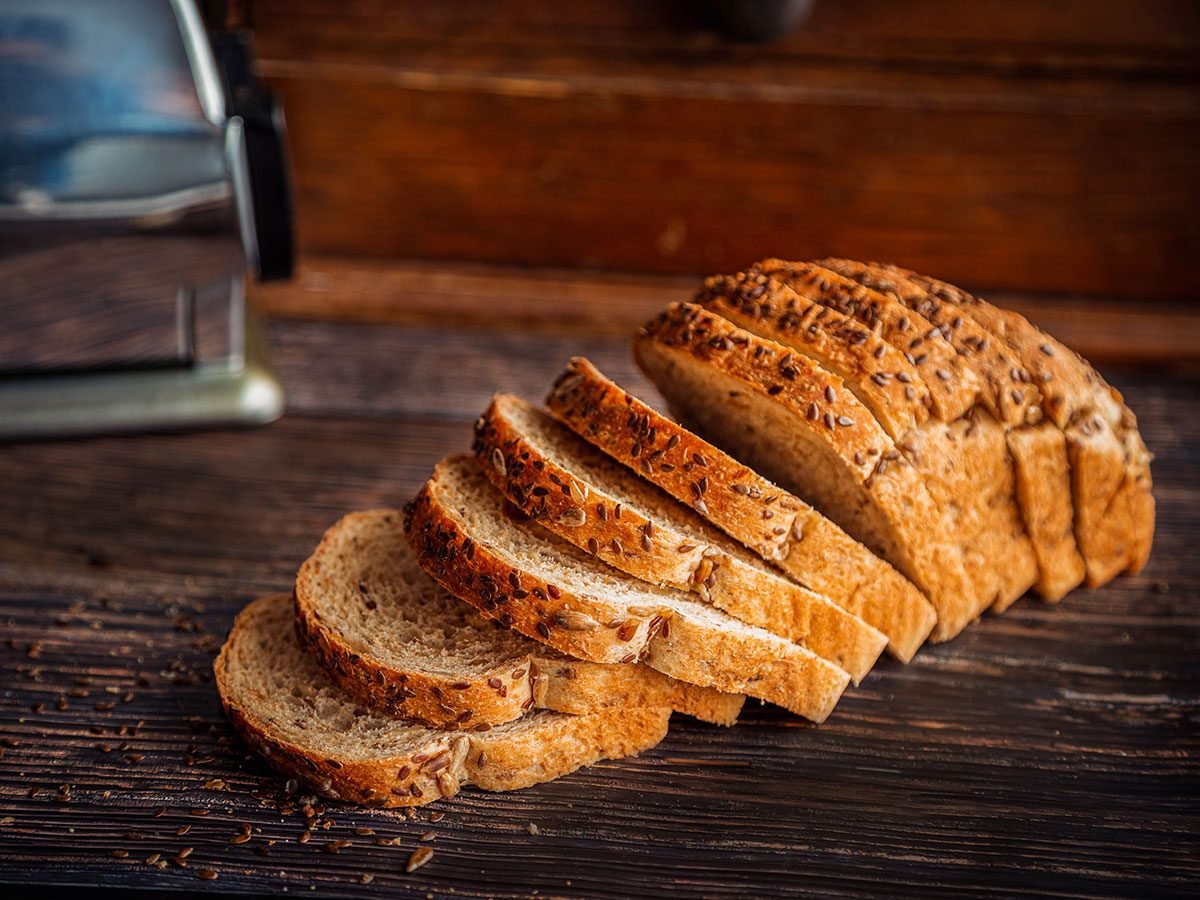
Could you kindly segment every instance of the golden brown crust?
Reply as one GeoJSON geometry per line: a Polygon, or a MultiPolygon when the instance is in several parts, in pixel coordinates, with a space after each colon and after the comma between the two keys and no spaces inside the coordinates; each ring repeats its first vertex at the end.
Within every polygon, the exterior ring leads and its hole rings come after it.
{"type": "MultiPolygon", "coordinates": [[[[1030,537],[1038,565],[1037,589],[1044,598],[1056,599],[1080,581],[1070,582],[1083,568],[1073,530],[1063,532],[1056,524],[1073,514],[1069,483],[1054,475],[1067,467],[1065,447],[1059,450],[1042,436],[1018,434],[1021,429],[1037,428],[1049,399],[1041,390],[1042,383],[1031,375],[1024,358],[981,312],[980,307],[952,288],[933,290],[923,277],[894,266],[845,260],[822,260],[821,264],[843,273],[865,285],[883,291],[940,324],[950,336],[956,349],[980,372],[994,402],[990,408],[1008,411],[1002,420],[1009,429],[1014,486],[1026,530],[1030,537]],[[1060,452],[1054,460],[1021,454],[1060,452]],[[1028,480],[1048,476],[1046,481],[1028,480]]],[[[1002,611],[1016,598],[1001,596],[992,608],[1002,611]]]]}
{"type": "Polygon", "coordinates": [[[438,469],[406,510],[406,532],[422,568],[447,590],[478,609],[485,616],[571,656],[602,663],[637,662],[642,655],[651,626],[661,628],[661,617],[653,610],[639,616],[614,618],[612,605],[589,596],[578,595],[558,585],[531,576],[504,561],[487,547],[484,536],[473,536],[467,526],[438,497],[438,469]]]}
{"type": "Polygon", "coordinates": [[[723,531],[810,588],[821,593],[888,635],[890,653],[907,662],[934,627],[936,613],[919,591],[898,572],[811,507],[620,388],[584,358],[574,358],[557,380],[546,401],[553,413],[579,435],[685,504],[703,500],[703,515],[723,531]],[[693,486],[701,475],[708,478],[707,492],[697,498],[693,486]]]}
{"type": "Polygon", "coordinates": [[[704,558],[705,547],[700,542],[686,540],[684,536],[670,528],[660,527],[637,509],[621,503],[587,481],[577,477],[537,450],[504,411],[510,397],[497,396],[476,423],[473,449],[487,478],[516,506],[544,527],[611,565],[647,582],[693,592],[696,586],[695,576],[704,558]]]}
{"type": "MultiPolygon", "coordinates": [[[[696,302],[740,327],[786,345],[814,359],[823,368],[842,378],[894,440],[927,420],[933,399],[920,371],[905,355],[858,321],[799,293],[793,288],[762,271],[709,277],[696,302]]],[[[801,286],[809,283],[796,278],[792,283],[801,286]]]]}
{"type": "Polygon", "coordinates": [[[979,400],[983,387],[977,375],[944,339],[940,329],[893,298],[878,293],[831,270],[810,264],[767,258],[751,268],[751,272],[760,271],[786,284],[804,298],[828,307],[863,324],[894,348],[901,350],[921,374],[931,398],[931,410],[937,418],[947,422],[959,418],[979,400]]]}
{"type": "Polygon", "coordinates": [[[902,279],[897,268],[837,259],[824,259],[814,264],[822,269],[846,278],[919,316],[931,325],[931,332],[938,332],[962,361],[963,368],[975,372],[982,386],[979,399],[999,421],[1007,425],[1033,424],[1041,419],[1041,395],[1037,385],[1032,382],[1019,359],[994,335],[974,319],[968,310],[945,302],[922,289],[913,290],[914,285],[902,279]]]}
{"type": "MultiPolygon", "coordinates": [[[[870,415],[833,376],[779,344],[747,332],[693,304],[673,304],[643,330],[635,344],[635,358],[653,376],[646,353],[684,354],[738,381],[744,389],[783,405],[810,435],[825,446],[828,458],[837,460],[850,477],[859,481],[892,531],[896,551],[903,557],[889,560],[924,590],[939,614],[933,636],[935,640],[947,640],[976,618],[990,600],[975,595],[962,566],[961,549],[946,542],[938,530],[931,540],[929,524],[941,522],[941,516],[916,472],[870,415]],[[832,403],[826,388],[832,388],[832,403]]],[[[670,386],[659,384],[664,393],[670,386]]]]}
{"type": "MultiPolygon", "coordinates": [[[[950,423],[930,419],[917,388],[930,400],[924,377],[948,384],[954,372],[913,366],[905,355],[860,324],[817,302],[835,289],[839,276],[811,263],[787,263],[787,285],[757,268],[734,278],[709,278],[702,296],[708,299],[705,307],[748,330],[813,358],[818,365],[843,381],[872,414],[919,473],[945,520],[946,534],[962,545],[966,572],[971,576],[976,597],[994,599],[991,605],[1008,606],[1037,580],[1037,561],[1021,521],[1012,486],[1012,473],[1003,433],[990,417],[972,410],[950,423]],[[801,297],[791,285],[818,299],[801,297]]],[[[977,346],[979,329],[964,316],[945,317],[927,304],[906,303],[906,307],[928,314],[940,330],[914,349],[923,349],[928,342],[942,342],[947,333],[967,347],[977,346]]],[[[994,364],[993,350],[973,357],[994,364]]]]}
{"type": "Polygon", "coordinates": [[[564,424],[626,466],[654,483],[680,502],[688,504],[766,560],[777,561],[787,557],[793,517],[815,513],[811,507],[708,442],[664,416],[608,380],[586,359],[575,357],[559,377],[546,400],[550,409],[564,424]],[[702,475],[709,478],[709,491],[698,497],[693,486],[702,475]]]}
{"type": "Polygon", "coordinates": [[[546,582],[505,561],[488,542],[494,537],[475,533],[442,497],[442,468],[462,464],[455,457],[440,463],[409,509],[406,530],[422,568],[449,591],[477,608],[486,616],[569,655],[597,662],[644,662],[666,675],[690,683],[733,693],[745,693],[776,704],[820,723],[829,715],[849,681],[849,674],[798,645],[760,632],[751,634],[726,628],[723,620],[696,622],[690,614],[678,614],[671,606],[634,607],[546,582]],[[718,658],[733,660],[729,665],[712,663],[718,658]]]}
{"type": "Polygon", "coordinates": [[[579,478],[539,450],[512,416],[513,406],[525,402],[499,394],[476,424],[475,452],[487,477],[510,501],[549,530],[625,572],[650,583],[685,590],[733,616],[801,644],[847,671],[856,684],[867,674],[887,642],[883,634],[825,598],[763,567],[752,566],[702,537],[679,531],[668,517],[655,514],[648,518],[634,506],[621,503],[597,484],[579,478]],[[508,462],[498,468],[494,463],[497,456],[508,462]]]}

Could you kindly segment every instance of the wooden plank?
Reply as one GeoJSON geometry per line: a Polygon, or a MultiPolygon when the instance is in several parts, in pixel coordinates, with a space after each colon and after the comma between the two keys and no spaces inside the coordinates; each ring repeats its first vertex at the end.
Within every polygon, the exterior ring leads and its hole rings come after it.
{"type": "MultiPolygon", "coordinates": [[[[766,253],[897,259],[955,281],[973,281],[1005,291],[1143,298],[1192,298],[1200,287],[1200,275],[1176,262],[1200,252],[1191,199],[1200,192],[1200,118],[1195,69],[1156,71],[1148,62],[1114,69],[1086,54],[1072,69],[1048,65],[974,66],[952,61],[896,64],[795,53],[768,53],[710,43],[669,52],[576,40],[518,41],[506,25],[490,43],[485,3],[455,37],[448,21],[366,5],[352,15],[324,8],[293,29],[280,15],[258,18],[263,71],[282,95],[291,126],[301,246],[311,252],[681,273],[737,268],[766,253]]],[[[895,14],[875,39],[890,48],[910,46],[895,14]]],[[[1187,11],[1173,5],[1161,16],[1128,13],[1139,21],[1187,23],[1187,11]]],[[[1041,56],[1060,59],[1057,43],[1041,56]]],[[[578,36],[591,19],[571,25],[578,36]]]]}
{"type": "MultiPolygon", "coordinates": [[[[885,0],[844,0],[818,3],[793,31],[775,41],[747,50],[760,57],[852,58],[860,62],[951,61],[975,67],[1044,67],[1137,65],[1194,67],[1198,39],[1196,6],[1183,0],[1077,0],[1048,4],[1030,0],[980,0],[968,6],[943,0],[915,0],[900,7],[885,0]]],[[[245,19],[258,30],[261,47],[273,56],[317,35],[321,43],[341,36],[404,42],[406,49],[430,55],[445,52],[446,45],[486,52],[502,46],[514,54],[571,46],[626,53],[679,55],[738,49],[712,32],[702,6],[682,0],[652,3],[623,0],[599,4],[581,0],[511,0],[435,6],[415,0],[356,0],[335,4],[323,0],[251,0],[245,19]]]]}
{"type": "MultiPolygon", "coordinates": [[[[516,794],[488,796],[471,790],[412,816],[329,805],[309,843],[300,844],[304,812],[281,810],[279,784],[233,737],[220,715],[208,674],[213,651],[240,606],[254,594],[287,589],[292,572],[328,524],[345,510],[403,501],[441,454],[465,448],[484,383],[513,351],[486,329],[462,332],[474,348],[441,375],[447,406],[434,411],[428,380],[390,386],[386,372],[417,347],[446,339],[451,329],[275,321],[269,330],[294,411],[278,423],[260,430],[30,443],[0,449],[0,838],[0,884],[187,891],[300,892],[328,895],[592,896],[941,895],[949,888],[996,895],[1187,895],[1200,875],[1200,843],[1192,798],[1200,778],[1200,676],[1193,653],[1200,636],[1200,559],[1192,552],[1200,503],[1200,391],[1196,382],[1150,374],[1118,376],[1154,452],[1160,514],[1156,549],[1145,574],[1047,606],[1027,599],[1001,617],[989,616],[952,643],[922,651],[907,668],[885,660],[819,729],[771,708],[752,705],[737,728],[717,729],[680,718],[660,749],[516,794]],[[408,876],[403,863],[427,830],[436,832],[434,861],[408,876]],[[146,865],[147,856],[168,860],[188,846],[187,868],[146,865]],[[243,822],[251,825],[251,841],[231,845],[243,822]],[[353,842],[334,855],[321,849],[333,839],[353,842]]],[[[534,396],[545,386],[540,368],[511,366],[511,387],[534,396]]],[[[533,335],[528,346],[565,358],[573,342],[560,335],[533,335]]],[[[611,365],[624,340],[595,338],[594,354],[611,365]]]]}
{"type": "MultiPolygon", "coordinates": [[[[252,288],[255,305],[269,315],[320,320],[417,324],[445,323],[553,334],[628,336],[670,302],[692,297],[700,282],[700,278],[554,270],[529,270],[510,266],[449,264],[357,258],[309,257],[303,261],[293,282],[260,285],[252,288]]],[[[1194,364],[1200,360],[1200,314],[1193,305],[1053,296],[1038,296],[985,292],[989,298],[1024,315],[1097,363],[1134,364],[1194,364]]]]}

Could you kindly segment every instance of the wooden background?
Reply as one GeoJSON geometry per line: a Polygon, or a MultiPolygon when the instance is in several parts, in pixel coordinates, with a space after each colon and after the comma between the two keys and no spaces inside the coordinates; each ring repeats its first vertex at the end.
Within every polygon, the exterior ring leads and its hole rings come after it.
{"type": "Polygon", "coordinates": [[[425,2],[410,0],[249,0],[242,15],[256,30],[261,70],[283,99],[292,135],[301,243],[305,253],[690,274],[736,268],[770,253],[804,258],[831,254],[896,261],[979,289],[1151,300],[1194,301],[1199,287],[1200,229],[1195,212],[1200,190],[1200,7],[1189,0],[981,0],[961,4],[943,0],[817,0],[811,16],[786,38],[762,47],[734,44],[698,27],[698,2],[554,0],[425,2]]]}
{"type": "Polygon", "coordinates": [[[1194,547],[1200,516],[1200,382],[1110,370],[1138,413],[1155,461],[1160,533],[1147,571],[1101,590],[1077,592],[1055,607],[1027,598],[1003,616],[989,616],[949,644],[923,650],[909,667],[884,660],[819,729],[773,708],[749,705],[740,725],[727,731],[678,717],[665,743],[639,759],[605,764],[555,783],[508,795],[462,794],[414,815],[331,806],[306,845],[304,813],[278,811],[279,783],[230,736],[210,682],[211,656],[240,606],[262,592],[283,590],[325,527],[347,510],[403,502],[442,455],[468,446],[471,422],[496,388],[538,399],[568,354],[585,353],[618,379],[650,393],[632,369],[625,339],[582,330],[550,334],[504,326],[384,326],[278,321],[268,331],[288,391],[290,414],[263,430],[32,443],[0,449],[0,883],[289,892],[378,897],[403,889],[419,896],[628,896],[933,895],[954,887],[976,895],[1193,896],[1200,868],[1196,797],[1200,776],[1200,558],[1194,547]],[[403,865],[427,831],[436,832],[434,860],[410,876],[403,865]],[[187,868],[154,866],[190,846],[187,868]],[[243,822],[253,827],[251,841],[231,845],[243,822]],[[321,849],[336,839],[353,842],[334,855],[321,849]]]}
{"type": "Polygon", "coordinates": [[[0,895],[190,891],[356,896],[684,896],[871,895],[1195,896],[1200,861],[1200,526],[1199,233],[1200,7],[1186,0],[817,1],[811,17],[786,39],[759,48],[730,43],[697,26],[696,3],[563,0],[244,0],[210,4],[256,30],[262,72],[283,98],[291,127],[301,258],[296,280],[254,291],[288,395],[288,416],[266,429],[0,445],[0,895]],[[1146,572],[1050,607],[1028,599],[903,667],[885,660],[819,729],[757,704],[729,731],[678,718],[660,749],[517,794],[490,797],[471,790],[413,815],[332,807],[309,817],[229,733],[211,688],[211,656],[244,602],[287,586],[322,531],[348,509],[403,503],[442,455],[467,448],[471,422],[496,389],[539,399],[568,356],[585,353],[617,379],[648,392],[627,356],[628,332],[664,304],[687,295],[701,274],[773,254],[802,257],[827,254],[886,258],[961,282],[1027,314],[1094,359],[1126,393],[1154,454],[1160,531],[1146,572]],[[403,864],[429,831],[434,860],[409,876],[403,864]]]}

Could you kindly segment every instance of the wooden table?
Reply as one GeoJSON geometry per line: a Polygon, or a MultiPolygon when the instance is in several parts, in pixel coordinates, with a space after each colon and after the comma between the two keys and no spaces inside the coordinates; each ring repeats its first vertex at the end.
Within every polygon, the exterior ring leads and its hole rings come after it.
{"type": "Polygon", "coordinates": [[[211,687],[210,660],[238,608],[263,592],[282,591],[323,530],[348,509],[403,503],[442,455],[467,448],[471,421],[495,389],[539,397],[569,354],[586,353],[614,377],[644,391],[620,337],[597,330],[553,334],[525,329],[275,321],[268,332],[289,393],[289,415],[263,430],[30,443],[0,450],[0,884],[104,888],[117,897],[132,888],[368,896],[407,891],[420,895],[771,896],[784,893],[894,895],[944,892],[1053,895],[1190,894],[1200,878],[1200,617],[1195,606],[1200,588],[1200,382],[1167,375],[1110,371],[1137,411],[1155,460],[1160,532],[1146,572],[1051,606],[1029,599],[902,666],[885,660],[820,728],[754,703],[728,731],[678,717],[662,746],[638,759],[610,763],[519,794],[491,796],[472,790],[413,815],[330,806],[307,844],[303,810],[279,811],[280,783],[231,736],[211,687]],[[403,866],[423,833],[435,832],[433,860],[411,875],[403,866]],[[251,840],[233,844],[243,822],[252,827],[251,840]],[[335,839],[354,842],[335,853],[324,852],[335,839]]]}

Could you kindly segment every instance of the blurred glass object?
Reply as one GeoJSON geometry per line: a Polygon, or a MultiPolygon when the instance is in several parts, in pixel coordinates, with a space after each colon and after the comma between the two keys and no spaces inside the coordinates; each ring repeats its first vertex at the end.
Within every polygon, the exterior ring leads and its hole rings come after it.
{"type": "MultiPolygon", "coordinates": [[[[246,270],[261,268],[244,120],[233,110],[193,0],[0,0],[0,436],[268,420],[280,414],[280,389],[247,343],[244,287],[246,270]]],[[[290,272],[290,210],[276,197],[287,225],[286,264],[272,263],[274,271],[290,272]]]]}

